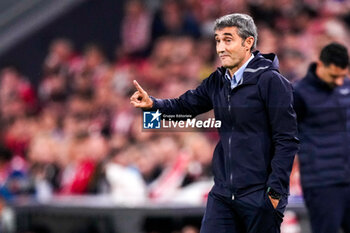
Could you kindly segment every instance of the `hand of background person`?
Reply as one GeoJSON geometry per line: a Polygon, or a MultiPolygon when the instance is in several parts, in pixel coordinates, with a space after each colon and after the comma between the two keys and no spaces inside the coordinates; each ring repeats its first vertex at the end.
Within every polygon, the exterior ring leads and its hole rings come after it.
{"type": "Polygon", "coordinates": [[[279,201],[278,199],[274,199],[269,196],[268,196],[274,208],[276,209],[278,205],[279,201]]]}
{"type": "Polygon", "coordinates": [[[153,107],[153,101],[149,96],[146,91],[145,92],[141,86],[140,86],[136,80],[134,80],[133,83],[137,90],[131,97],[130,99],[130,103],[135,107],[139,108],[148,109],[153,107]]]}

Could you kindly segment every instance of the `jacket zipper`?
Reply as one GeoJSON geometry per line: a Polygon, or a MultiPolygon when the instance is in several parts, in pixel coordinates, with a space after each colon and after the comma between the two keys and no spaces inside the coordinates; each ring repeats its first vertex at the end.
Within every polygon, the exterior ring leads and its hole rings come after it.
{"type": "MultiPolygon", "coordinates": [[[[233,177],[231,165],[232,156],[231,152],[231,148],[232,134],[230,134],[228,144],[229,142],[229,165],[228,163],[229,170],[229,174],[230,186],[231,186],[230,188],[232,192],[232,200],[234,199],[233,188],[233,177]]],[[[230,117],[231,115],[231,106],[230,102],[231,94],[230,95],[231,89],[229,89],[228,98],[227,96],[228,100],[228,110],[230,117]]]]}

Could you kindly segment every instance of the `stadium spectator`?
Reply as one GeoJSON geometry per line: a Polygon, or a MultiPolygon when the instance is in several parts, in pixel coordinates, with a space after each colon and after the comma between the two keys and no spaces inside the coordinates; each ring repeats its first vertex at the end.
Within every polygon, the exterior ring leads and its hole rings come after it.
{"type": "Polygon", "coordinates": [[[142,57],[146,55],[150,45],[151,33],[151,14],[147,10],[147,8],[141,0],[133,0],[127,2],[124,10],[125,14],[122,22],[121,37],[122,40],[120,48],[122,54],[123,52],[126,56],[137,57],[142,57]]]}
{"type": "Polygon", "coordinates": [[[133,161],[136,157],[140,157],[141,152],[137,146],[130,146],[123,149],[115,154],[113,159],[108,163],[106,165],[106,178],[110,186],[110,191],[112,199],[115,203],[130,205],[136,205],[145,202],[147,197],[147,189],[146,184],[142,177],[142,175],[138,169],[134,166],[133,161]]]}
{"type": "Polygon", "coordinates": [[[192,14],[192,12],[183,12],[181,4],[179,1],[169,0],[165,0],[167,1],[163,1],[160,11],[156,12],[152,25],[152,41],[162,36],[170,35],[173,36],[182,36],[184,35],[191,36],[197,39],[200,35],[200,30],[198,24],[192,14]]]}
{"type": "Polygon", "coordinates": [[[45,59],[43,69],[45,75],[50,75],[48,74],[55,73],[61,75],[65,77],[71,74],[71,72],[75,71],[78,67],[81,62],[80,57],[75,53],[74,48],[72,43],[69,39],[61,38],[56,38],[50,45],[49,52],[45,59]]]}
{"type": "Polygon", "coordinates": [[[16,112],[10,112],[1,113],[8,117],[15,117],[20,115],[24,115],[28,113],[33,113],[36,111],[37,103],[36,95],[32,86],[27,78],[24,77],[17,68],[13,67],[7,67],[2,69],[0,73],[0,105],[9,105],[10,108],[11,105],[22,104],[23,106],[16,112]]]}

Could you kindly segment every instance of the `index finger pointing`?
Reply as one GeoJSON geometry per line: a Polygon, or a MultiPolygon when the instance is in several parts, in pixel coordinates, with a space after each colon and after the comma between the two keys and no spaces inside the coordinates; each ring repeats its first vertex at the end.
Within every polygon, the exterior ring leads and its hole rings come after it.
{"type": "Polygon", "coordinates": [[[140,86],[136,80],[134,80],[133,83],[135,87],[136,87],[139,92],[144,93],[145,92],[141,86],[140,86]]]}

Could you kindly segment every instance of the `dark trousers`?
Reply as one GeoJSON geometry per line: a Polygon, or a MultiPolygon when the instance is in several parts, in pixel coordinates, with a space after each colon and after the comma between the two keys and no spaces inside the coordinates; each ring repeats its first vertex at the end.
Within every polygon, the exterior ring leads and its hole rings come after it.
{"type": "Polygon", "coordinates": [[[200,233],[280,233],[280,226],[283,220],[283,213],[287,204],[287,198],[283,198],[279,203],[276,209],[274,208],[265,191],[266,190],[259,190],[244,196],[234,199],[226,197],[210,192],[208,198],[206,210],[202,222],[200,233]]]}
{"type": "Polygon", "coordinates": [[[337,233],[340,231],[341,227],[345,233],[350,233],[350,184],[346,185],[337,185],[324,187],[310,188],[305,188],[303,189],[305,203],[308,209],[312,230],[315,233],[337,233]]]}

